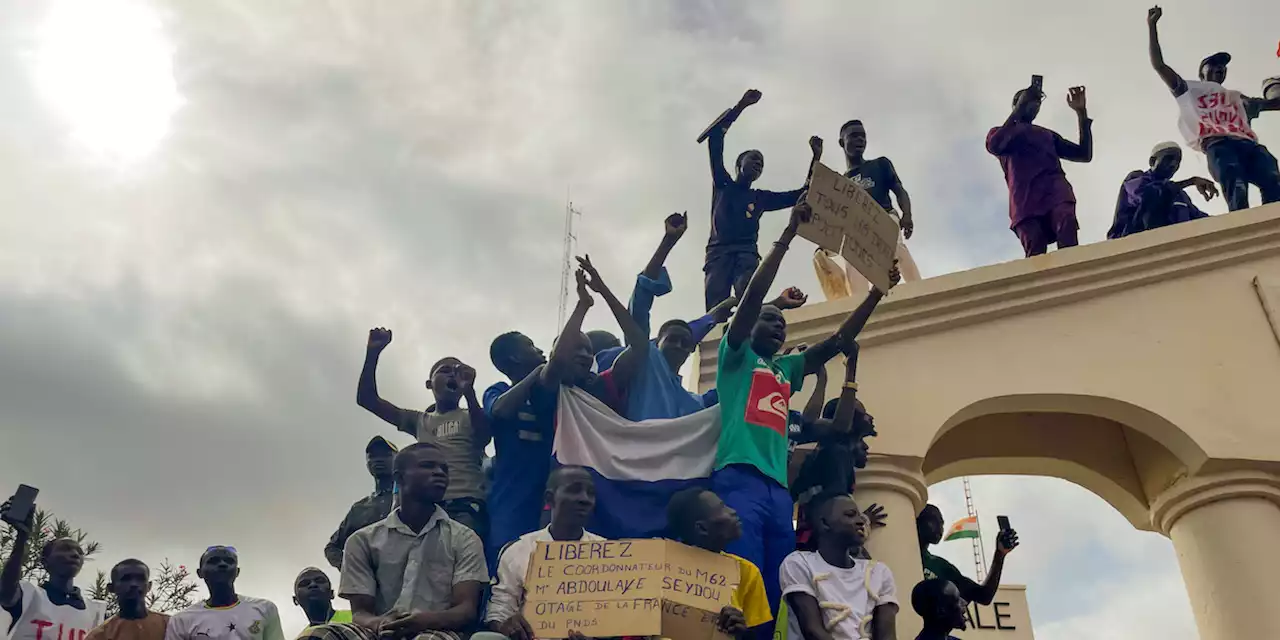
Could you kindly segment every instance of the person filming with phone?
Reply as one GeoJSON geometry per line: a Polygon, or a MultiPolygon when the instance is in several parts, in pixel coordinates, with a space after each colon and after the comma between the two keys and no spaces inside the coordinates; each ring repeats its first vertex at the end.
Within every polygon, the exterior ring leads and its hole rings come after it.
{"type": "Polygon", "coordinates": [[[13,640],[40,640],[44,638],[82,638],[105,620],[106,603],[86,597],[73,583],[83,567],[85,553],[78,542],[71,538],[55,538],[45,543],[39,552],[39,561],[48,578],[39,585],[21,579],[22,565],[36,520],[35,488],[22,484],[15,495],[0,506],[0,520],[13,528],[13,545],[0,573],[0,605],[13,621],[5,629],[13,640]]]}
{"type": "Polygon", "coordinates": [[[1009,189],[1009,208],[1011,228],[1020,241],[1028,258],[1046,253],[1051,243],[1062,249],[1078,245],[1078,226],[1076,212],[1076,197],[1063,169],[1061,160],[1083,163],[1091,162],[1093,153],[1092,121],[1087,115],[1085,87],[1070,87],[1065,101],[1077,115],[1080,143],[1071,142],[1056,132],[1032,123],[1039,113],[1045,96],[1041,76],[1033,76],[1031,85],[1014,93],[1011,113],[1003,124],[990,130],[986,141],[987,151],[998,158],[1009,189]]]}
{"type": "Polygon", "coordinates": [[[949,581],[957,587],[962,598],[967,601],[987,605],[992,602],[1000,584],[1005,557],[1019,545],[1017,532],[1010,525],[1007,517],[999,515],[1000,531],[996,537],[996,550],[985,582],[980,585],[962,574],[957,567],[945,559],[930,553],[928,547],[943,541],[944,521],[940,509],[930,503],[918,514],[916,521],[925,579],[939,578],[949,581]]]}

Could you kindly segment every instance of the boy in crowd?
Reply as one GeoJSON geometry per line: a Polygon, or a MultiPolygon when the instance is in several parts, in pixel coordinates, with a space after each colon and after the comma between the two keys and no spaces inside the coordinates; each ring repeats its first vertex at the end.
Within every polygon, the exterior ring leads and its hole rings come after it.
{"type": "MultiPolygon", "coordinates": [[[[736,177],[729,174],[724,165],[724,136],[745,108],[758,102],[762,96],[758,90],[751,89],[713,125],[708,134],[708,147],[713,183],[710,237],[707,244],[704,269],[706,310],[710,310],[733,293],[741,300],[748,282],[760,261],[757,245],[761,213],[795,206],[804,187],[784,193],[756,189],[751,186],[762,174],[764,163],[762,152],[753,149],[742,152],[735,161],[736,177]]],[[[814,163],[821,158],[822,140],[816,136],[809,139],[814,163]]]]}
{"type": "Polygon", "coordinates": [[[1207,156],[1210,173],[1218,183],[1231,211],[1248,208],[1248,190],[1250,183],[1258,186],[1263,204],[1280,201],[1280,170],[1275,157],[1259,141],[1249,122],[1263,111],[1280,110],[1280,97],[1269,99],[1252,98],[1223,87],[1231,57],[1227,52],[1218,52],[1203,59],[1199,65],[1199,81],[1186,81],[1165,62],[1158,36],[1158,23],[1164,13],[1158,5],[1150,9],[1147,17],[1150,64],[1174,96],[1180,111],[1179,127],[1189,146],[1207,156]]]}
{"type": "Polygon", "coordinates": [[[297,637],[305,637],[313,627],[329,623],[349,623],[353,621],[350,610],[335,611],[332,605],[334,597],[331,581],[321,569],[314,567],[309,567],[302,570],[295,579],[293,601],[306,615],[309,624],[297,637]]]}
{"type": "Polygon", "coordinates": [[[735,637],[748,637],[749,632],[761,638],[770,635],[763,631],[773,619],[760,570],[757,566],[739,556],[726,552],[726,548],[742,535],[741,522],[736,512],[725,504],[714,492],[698,487],[685,488],[672,496],[667,508],[668,529],[674,540],[732,558],[739,564],[739,581],[731,596],[730,604],[722,609],[717,624],[722,632],[735,637]]]}
{"type": "Polygon", "coordinates": [[[524,583],[531,557],[539,541],[587,540],[596,541],[604,539],[584,529],[595,505],[595,491],[592,477],[583,467],[563,466],[550,473],[545,492],[545,501],[551,508],[550,523],[548,527],[524,535],[504,549],[500,556],[497,574],[485,618],[489,630],[513,640],[535,640],[535,633],[521,613],[526,597],[524,583]]]}
{"type": "Polygon", "coordinates": [[[851,495],[824,495],[811,500],[809,513],[816,541],[816,551],[795,551],[786,558],[780,570],[782,590],[788,606],[788,638],[810,640],[890,640],[896,637],[897,596],[892,572],[883,563],[858,558],[867,534],[868,523],[851,495]]]}
{"type": "Polygon", "coordinates": [[[918,583],[912,590],[911,599],[913,610],[924,620],[923,629],[915,640],[959,640],[950,634],[952,630],[964,630],[967,625],[967,604],[954,584],[941,578],[931,578],[918,583]]]}
{"type": "MultiPolygon", "coordinates": [[[[814,496],[835,493],[853,493],[856,469],[866,468],[869,449],[866,439],[877,435],[873,418],[857,398],[856,374],[859,346],[855,341],[847,355],[845,380],[838,398],[826,403],[817,419],[805,418],[791,441],[801,443],[816,443],[817,447],[803,461],[790,491],[799,508],[797,548],[813,550],[812,528],[807,518],[806,506],[814,496]]],[[[879,505],[870,504],[864,513],[872,527],[884,527],[887,516],[879,505]]],[[[818,373],[818,385],[812,393],[805,413],[811,413],[813,405],[822,403],[825,387],[825,368],[818,373]]]]}
{"type": "MultiPolygon", "coordinates": [[[[763,304],[764,294],[772,284],[785,253],[801,222],[811,219],[812,211],[803,196],[793,209],[790,221],[752,278],[721,342],[716,380],[722,411],[722,427],[711,481],[713,490],[743,518],[743,535],[727,549],[758,566],[762,573],[772,607],[779,601],[778,570],[784,557],[795,549],[792,500],[787,488],[789,398],[800,389],[803,377],[815,373],[853,341],[884,294],[875,288],[832,335],[801,353],[777,357],[785,341],[787,324],[781,309],[763,304]]],[[[895,266],[889,277],[894,284],[900,277],[895,266]]]]}
{"type": "Polygon", "coordinates": [[[1217,195],[1217,189],[1211,181],[1200,177],[1194,177],[1179,181],[1172,180],[1180,165],[1182,157],[1181,149],[1175,142],[1163,142],[1154,147],[1149,158],[1150,170],[1132,172],[1125,179],[1119,195],[1113,224],[1107,235],[1109,240],[1177,223],[1208,217],[1208,215],[1196,207],[1184,190],[1193,185],[1207,201],[1217,195]]]}
{"type": "MultiPolygon", "coordinates": [[[[21,580],[22,565],[35,521],[36,506],[32,506],[27,521],[13,525],[14,538],[10,553],[0,574],[0,605],[12,619],[12,626],[4,628],[16,640],[39,640],[43,638],[81,638],[104,621],[106,606],[103,602],[84,597],[74,581],[83,567],[84,551],[76,540],[69,538],[57,538],[47,542],[40,551],[40,564],[47,574],[47,580],[39,586],[21,580]]],[[[11,505],[6,501],[0,508],[0,514],[8,514],[11,505]]]]}
{"type": "Polygon", "coordinates": [[[240,572],[237,552],[232,546],[211,546],[200,557],[197,574],[205,583],[209,597],[174,615],[169,621],[164,640],[284,640],[278,609],[274,603],[269,600],[236,594],[235,584],[240,572]]]}
{"type": "MultiPolygon", "coordinates": [[[[861,120],[850,120],[840,127],[839,140],[845,156],[847,170],[844,175],[852,180],[862,188],[899,224],[901,231],[895,256],[904,279],[909,282],[921,279],[919,270],[904,242],[912,237],[914,229],[910,197],[890,160],[885,157],[866,159],[867,133],[861,120]],[[893,206],[891,195],[897,198],[901,213],[893,206]]],[[[846,275],[851,285],[851,290],[856,296],[870,286],[865,277],[850,265],[846,264],[846,275]]]]}
{"type": "Polygon", "coordinates": [[[1006,556],[1018,546],[1017,534],[1013,529],[999,533],[996,538],[996,550],[985,582],[981,585],[966,577],[951,563],[945,559],[930,553],[928,547],[941,541],[944,533],[944,520],[939,508],[928,503],[917,517],[916,524],[925,578],[941,578],[954,584],[959,590],[961,596],[967,601],[986,605],[991,603],[999,587],[1006,556]]]}
{"type": "Polygon", "coordinates": [[[375,486],[373,493],[364,497],[352,504],[346,515],[325,545],[324,554],[327,561],[336,569],[341,570],[345,543],[352,533],[364,527],[379,521],[386,517],[393,508],[394,497],[394,482],[392,476],[392,464],[397,448],[381,436],[373,436],[366,446],[365,453],[367,470],[374,480],[375,486]]]}
{"type": "Polygon", "coordinates": [[[353,624],[326,624],[308,629],[299,638],[320,638],[326,640],[372,640],[377,637],[458,640],[477,620],[484,584],[488,579],[482,542],[473,530],[451,519],[438,504],[444,497],[449,481],[449,468],[443,449],[433,442],[419,442],[406,447],[396,457],[393,474],[400,489],[400,505],[384,520],[354,533],[348,541],[338,595],[350,601],[353,624]]]}
{"type": "Polygon", "coordinates": [[[392,340],[392,331],[379,327],[370,331],[364,365],[359,378],[357,401],[359,405],[421,442],[434,440],[444,453],[451,469],[451,481],[443,505],[450,517],[476,531],[483,539],[488,531],[488,516],[486,508],[481,458],[490,438],[489,421],[475,393],[474,386],[476,371],[453,356],[444,358],[432,365],[428,385],[436,402],[425,411],[405,410],[381,398],[377,390],[376,369],[380,355],[392,340]],[[460,409],[461,399],[466,399],[467,410],[460,409]]]}
{"type": "Polygon", "coordinates": [[[986,142],[987,150],[999,159],[1009,190],[1009,210],[1012,230],[1019,238],[1027,257],[1046,253],[1049,245],[1055,243],[1061,249],[1078,245],[1078,226],[1076,214],[1076,197],[1062,167],[1061,160],[1086,163],[1091,161],[1093,149],[1091,121],[1087,116],[1085,87],[1074,87],[1069,90],[1067,104],[1077,113],[1080,139],[1078,144],[1065,140],[1061,135],[1032,123],[1040,111],[1044,95],[1039,86],[1035,84],[1014,94],[1012,111],[1003,125],[990,130],[986,142]]]}
{"type": "Polygon", "coordinates": [[[546,360],[544,353],[525,335],[515,331],[501,334],[491,342],[490,356],[495,368],[508,377],[510,382],[496,382],[484,392],[484,406],[492,427],[495,452],[492,462],[492,478],[488,493],[491,518],[490,536],[486,541],[486,559],[496,571],[498,550],[525,533],[538,529],[542,508],[541,496],[550,472],[557,398],[555,392],[542,387],[539,382],[546,360]]]}
{"type": "Polygon", "coordinates": [[[647,349],[648,336],[603,281],[587,255],[577,258],[579,268],[576,273],[578,301],[554,345],[550,359],[540,372],[539,383],[546,389],[556,394],[561,384],[581,388],[618,412],[623,408],[623,394],[646,364],[649,353],[647,349]],[[600,295],[606,302],[623,331],[627,345],[641,345],[637,348],[626,347],[608,370],[597,374],[592,371],[595,361],[590,339],[582,330],[581,326],[587,312],[594,303],[591,291],[600,295]]]}
{"type": "Polygon", "coordinates": [[[116,564],[111,570],[107,591],[114,596],[118,607],[118,613],[90,632],[85,640],[164,640],[169,616],[162,613],[148,611],[145,600],[151,588],[149,567],[138,559],[126,559],[116,564]]]}

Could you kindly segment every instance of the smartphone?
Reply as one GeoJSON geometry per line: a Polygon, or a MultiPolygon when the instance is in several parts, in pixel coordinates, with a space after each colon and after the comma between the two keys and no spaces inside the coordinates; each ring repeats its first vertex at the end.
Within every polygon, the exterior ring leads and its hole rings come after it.
{"type": "Polygon", "coordinates": [[[1000,531],[1003,532],[1011,530],[1010,521],[1008,517],[1003,515],[997,516],[997,521],[1000,531]]]}
{"type": "Polygon", "coordinates": [[[10,507],[3,520],[15,525],[25,522],[30,516],[31,512],[35,505],[35,500],[39,492],[37,488],[21,483],[10,501],[10,507]]]}
{"type": "Polygon", "coordinates": [[[1043,77],[1039,75],[1033,75],[1031,82],[1031,88],[1037,91],[1042,91],[1043,77]]]}

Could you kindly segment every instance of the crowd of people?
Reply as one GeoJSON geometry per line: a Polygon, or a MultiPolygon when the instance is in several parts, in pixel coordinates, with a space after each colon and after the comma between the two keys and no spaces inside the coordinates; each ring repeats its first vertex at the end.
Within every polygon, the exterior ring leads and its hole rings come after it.
{"type": "MultiPolygon", "coordinates": [[[[576,304],[547,356],[528,336],[512,331],[492,340],[489,359],[505,379],[478,392],[476,370],[455,357],[443,357],[429,368],[430,405],[422,411],[402,408],[380,396],[375,371],[393,332],[372,328],[357,386],[357,404],[417,441],[401,449],[377,435],[364,448],[374,491],[352,504],[323,549],[327,563],[340,572],[337,593],[350,607],[335,610],[333,584],[324,570],[308,566],[294,580],[294,601],[310,622],[296,637],[335,640],[414,637],[531,640],[537,635],[522,613],[530,554],[539,541],[596,540],[597,477],[589,468],[557,465],[553,452],[562,387],[580,388],[640,429],[646,421],[679,418],[719,406],[720,431],[711,476],[665,498],[665,536],[737,560],[741,575],[717,626],[734,637],[771,637],[775,628],[794,640],[894,639],[899,602],[893,573],[863,548],[873,528],[885,526],[884,510],[854,501],[856,470],[867,464],[868,439],[876,435],[874,419],[857,395],[858,335],[886,292],[849,269],[852,290],[867,293],[834,333],[811,346],[787,349],[787,311],[805,304],[808,296],[793,286],[771,301],[764,300],[798,231],[812,216],[804,185],[786,193],[755,189],[765,161],[757,149],[739,153],[730,174],[723,161],[726,131],[762,95],[751,89],[706,132],[712,177],[711,229],[704,262],[705,314],[695,319],[669,319],[651,332],[651,305],[674,286],[664,264],[689,226],[685,213],[667,216],[659,245],[637,276],[628,304],[622,304],[586,255],[577,259],[576,304]],[[701,342],[722,324],[714,390],[700,394],[688,390],[679,372],[701,342]],[[789,222],[762,258],[757,247],[761,214],[790,208],[789,222]],[[605,330],[583,331],[584,316],[598,299],[609,308],[624,338],[605,330]],[[828,364],[842,353],[846,357],[838,397],[828,399],[828,364]],[[812,375],[816,387],[803,409],[792,409],[790,399],[812,375]],[[814,444],[801,461],[793,459],[797,444],[814,444]]],[[[1,627],[17,640],[283,640],[276,604],[237,592],[238,552],[231,546],[211,546],[200,556],[197,574],[209,591],[207,599],[170,617],[146,610],[150,568],[134,558],[113,565],[108,586],[120,612],[104,621],[104,604],[84,597],[74,583],[86,555],[74,539],[55,539],[38,552],[47,579],[39,585],[19,580],[32,520],[12,522],[7,502],[0,512],[15,530],[15,544],[0,576],[1,627]]],[[[1207,155],[1216,185],[1203,177],[1174,181],[1182,156],[1178,144],[1161,142],[1151,153],[1149,170],[1132,172],[1123,183],[1110,238],[1204,217],[1183,190],[1193,186],[1209,199],[1221,188],[1231,210],[1248,207],[1248,185],[1257,185],[1265,203],[1280,200],[1280,171],[1249,125],[1260,112],[1280,109],[1280,97],[1250,98],[1222,86],[1230,56],[1220,52],[1202,60],[1198,81],[1186,81],[1164,63],[1156,29],[1163,13],[1158,6],[1148,12],[1151,64],[1177,100],[1187,144],[1207,155]]],[[[1060,161],[1089,162],[1095,154],[1084,87],[1070,88],[1066,102],[1079,115],[1078,143],[1034,124],[1044,96],[1039,78],[1013,96],[1012,112],[985,140],[1007,178],[1011,228],[1029,256],[1077,244],[1076,199],[1060,161]]],[[[911,606],[926,622],[920,639],[941,640],[965,624],[966,602],[991,603],[999,585],[1005,558],[1019,543],[1013,529],[1001,530],[991,571],[980,585],[928,549],[943,538],[944,516],[930,504],[915,519],[925,579],[911,590],[911,606]]],[[[905,243],[915,229],[911,200],[892,161],[866,157],[867,128],[852,119],[838,130],[848,177],[868,192],[902,228],[891,284],[920,277],[905,243]]],[[[823,141],[814,136],[812,164],[822,159],[823,141]]],[[[611,537],[637,536],[612,524],[611,537]]]]}

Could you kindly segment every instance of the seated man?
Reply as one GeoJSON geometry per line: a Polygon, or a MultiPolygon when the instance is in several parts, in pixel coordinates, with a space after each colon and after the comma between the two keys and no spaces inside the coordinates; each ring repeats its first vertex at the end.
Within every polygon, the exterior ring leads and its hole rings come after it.
{"type": "Polygon", "coordinates": [[[965,630],[967,623],[967,604],[954,584],[946,580],[938,578],[931,578],[918,583],[912,590],[911,600],[913,609],[923,620],[923,629],[915,640],[959,640],[950,634],[952,630],[965,630]]]}
{"type": "MultiPolygon", "coordinates": [[[[13,542],[0,579],[0,604],[12,622],[4,630],[17,640],[39,640],[45,637],[82,637],[105,620],[106,603],[86,597],[73,583],[83,566],[85,554],[80,544],[72,538],[56,538],[46,543],[39,551],[39,565],[48,576],[40,585],[20,579],[37,509],[33,506],[26,521],[13,526],[13,542]]],[[[0,514],[8,514],[11,505],[6,501],[0,508],[0,514]]]]}
{"type": "Polygon", "coordinates": [[[350,610],[334,611],[332,604],[334,594],[330,579],[320,568],[309,567],[302,570],[295,579],[293,603],[302,609],[308,620],[308,626],[298,635],[303,638],[313,627],[329,623],[348,623],[353,620],[350,610]]]}
{"type": "Polygon", "coordinates": [[[481,539],[469,528],[451,519],[439,505],[448,487],[448,466],[441,448],[433,443],[415,443],[397,453],[393,474],[400,490],[400,505],[387,518],[352,534],[345,549],[339,595],[351,603],[353,624],[326,624],[308,629],[299,637],[332,640],[372,640],[376,638],[414,638],[438,640],[459,640],[476,622],[484,585],[488,578],[481,539]]]}
{"type": "Polygon", "coordinates": [[[111,571],[107,591],[115,597],[119,612],[91,631],[84,640],[161,640],[165,637],[169,616],[162,613],[147,610],[146,600],[151,588],[149,567],[138,559],[126,559],[116,564],[111,571]]]}
{"type": "Polygon", "coordinates": [[[1113,224],[1107,235],[1109,240],[1177,223],[1208,217],[1208,215],[1196,207],[1184,191],[1187,187],[1195,186],[1207,201],[1217,196],[1217,189],[1210,180],[1200,177],[1194,177],[1179,181],[1172,180],[1180,165],[1182,154],[1179,146],[1172,142],[1164,142],[1153,148],[1149,159],[1150,167],[1148,171],[1136,171],[1129,174],[1124,181],[1118,199],[1113,224]]]}
{"type": "Polygon", "coordinates": [[[722,632],[738,637],[748,637],[773,619],[759,568],[741,557],[726,552],[725,548],[742,534],[741,523],[736,513],[713,492],[702,488],[692,487],[676,493],[667,506],[668,529],[672,538],[685,544],[725,555],[736,560],[739,566],[739,582],[731,594],[730,605],[723,608],[717,624],[722,632]]]}
{"type": "Polygon", "coordinates": [[[931,504],[927,504],[916,518],[918,539],[921,551],[924,578],[940,578],[950,581],[959,589],[961,597],[968,601],[986,605],[991,603],[998,589],[1006,556],[1018,546],[1017,533],[1012,530],[998,534],[996,538],[996,548],[991,566],[984,583],[980,585],[963,575],[958,568],[945,559],[930,553],[928,547],[941,541],[944,533],[944,520],[939,508],[931,504]]]}
{"type": "Polygon", "coordinates": [[[197,575],[204,581],[209,597],[173,615],[166,629],[165,640],[284,640],[278,609],[274,603],[265,599],[238,594],[234,585],[240,573],[238,552],[231,546],[211,546],[200,557],[197,575]]]}
{"type": "MultiPolygon", "coordinates": [[[[566,466],[557,469],[550,474],[545,493],[545,501],[551,506],[550,523],[548,527],[522,536],[503,550],[500,556],[497,574],[485,618],[488,629],[513,640],[534,640],[536,634],[521,613],[525,598],[524,581],[532,555],[539,541],[566,540],[603,540],[603,538],[583,529],[596,503],[593,477],[582,467],[566,466]]],[[[473,636],[473,640],[479,640],[483,637],[478,634],[473,636]]]]}
{"type": "Polygon", "coordinates": [[[780,570],[780,582],[789,613],[787,637],[791,640],[889,640],[896,637],[896,617],[898,605],[892,572],[882,563],[857,558],[865,541],[868,523],[851,495],[829,495],[817,496],[809,505],[817,551],[793,551],[784,561],[780,570]]]}

